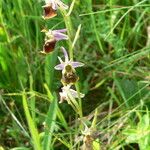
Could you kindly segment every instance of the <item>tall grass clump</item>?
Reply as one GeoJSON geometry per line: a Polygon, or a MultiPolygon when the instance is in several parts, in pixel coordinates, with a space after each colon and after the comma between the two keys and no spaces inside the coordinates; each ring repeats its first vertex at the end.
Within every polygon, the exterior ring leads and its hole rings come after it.
{"type": "Polygon", "coordinates": [[[149,78],[150,29],[149,20],[150,4],[149,0],[136,0],[132,1],[128,0],[117,1],[109,0],[106,1],[102,0],[45,0],[46,1],[28,0],[24,1],[18,0],[1,0],[0,3],[0,150],[85,150],[125,150],[129,149],[138,150],[150,150],[150,111],[149,113],[150,105],[149,78]]]}

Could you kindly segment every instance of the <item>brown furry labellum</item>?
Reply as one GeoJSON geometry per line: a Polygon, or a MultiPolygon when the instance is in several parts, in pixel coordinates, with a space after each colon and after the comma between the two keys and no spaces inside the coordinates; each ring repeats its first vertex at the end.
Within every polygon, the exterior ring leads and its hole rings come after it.
{"type": "Polygon", "coordinates": [[[65,73],[62,77],[61,81],[63,85],[64,83],[64,85],[75,84],[79,79],[79,77],[74,73],[65,73]]]}
{"type": "Polygon", "coordinates": [[[53,9],[51,5],[52,4],[48,4],[43,6],[44,10],[44,14],[43,18],[45,19],[49,19],[55,17],[57,15],[56,10],[53,9]]]}
{"type": "Polygon", "coordinates": [[[57,40],[54,39],[46,41],[43,47],[43,52],[45,53],[49,53],[53,51],[55,47],[56,43],[56,41],[57,40]]]}
{"type": "Polygon", "coordinates": [[[68,64],[65,68],[65,71],[62,76],[61,82],[65,85],[71,84],[75,84],[79,79],[79,78],[76,73],[74,69],[73,71],[73,68],[69,65],[68,64]]]}

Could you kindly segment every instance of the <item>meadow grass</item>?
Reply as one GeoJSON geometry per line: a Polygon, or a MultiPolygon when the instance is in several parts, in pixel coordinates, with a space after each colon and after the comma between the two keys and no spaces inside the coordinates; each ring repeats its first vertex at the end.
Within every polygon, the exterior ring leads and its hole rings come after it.
{"type": "Polygon", "coordinates": [[[120,1],[110,0],[71,0],[64,0],[62,1],[70,6],[69,11],[59,10],[57,17],[51,19],[46,21],[42,19],[42,5],[44,5],[44,1],[28,0],[20,1],[22,0],[1,0],[0,3],[0,150],[68,150],[77,150],[82,149],[87,150],[91,150],[91,144],[94,150],[122,150],[131,149],[150,150],[150,120],[149,116],[150,102],[149,82],[150,78],[149,72],[150,62],[150,29],[149,22],[150,4],[149,0],[124,0],[120,1]],[[75,86],[76,90],[85,94],[83,99],[72,100],[71,106],[66,102],[59,104],[59,91],[62,86],[60,80],[61,74],[54,70],[54,66],[58,63],[57,56],[63,55],[60,51],[60,46],[65,46],[69,51],[70,58],[85,63],[84,67],[77,69],[77,73],[80,77],[79,81],[75,86]],[[67,33],[70,37],[68,41],[62,41],[58,42],[54,51],[47,55],[43,55],[39,52],[43,49],[44,39],[44,34],[40,32],[43,28],[54,29],[67,28],[67,33]],[[89,131],[92,136],[90,140],[85,136],[89,131]]]}

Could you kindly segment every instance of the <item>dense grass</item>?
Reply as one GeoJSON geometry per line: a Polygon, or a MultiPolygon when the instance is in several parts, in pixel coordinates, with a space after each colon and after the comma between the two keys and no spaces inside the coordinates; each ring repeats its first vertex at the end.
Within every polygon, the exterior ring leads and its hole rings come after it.
{"type": "Polygon", "coordinates": [[[73,1],[69,0],[63,0],[69,6],[74,3],[70,16],[65,17],[65,12],[58,12],[58,16],[45,22],[42,18],[42,5],[44,5],[44,1],[28,0],[0,0],[0,150],[6,149],[19,150],[53,150],[80,149],[83,144],[84,126],[91,128],[92,136],[92,142],[88,141],[90,145],[94,145],[96,150],[118,150],[131,149],[150,150],[150,119],[149,115],[150,103],[149,81],[150,65],[150,31],[148,32],[150,20],[150,4],[149,0],[104,0],[77,0],[73,1]],[[70,56],[79,61],[85,63],[85,67],[77,69],[77,73],[81,77],[76,88],[86,95],[82,100],[77,100],[79,103],[79,113],[74,111],[71,106],[66,103],[58,104],[59,98],[58,92],[62,86],[60,80],[61,74],[54,70],[54,66],[58,63],[57,56],[62,54],[60,50],[60,46],[65,46],[69,51],[70,56]],[[70,42],[62,41],[57,43],[55,51],[47,55],[40,54],[44,41],[44,34],[40,32],[44,27],[52,29],[67,28],[70,38],[70,42]]]}

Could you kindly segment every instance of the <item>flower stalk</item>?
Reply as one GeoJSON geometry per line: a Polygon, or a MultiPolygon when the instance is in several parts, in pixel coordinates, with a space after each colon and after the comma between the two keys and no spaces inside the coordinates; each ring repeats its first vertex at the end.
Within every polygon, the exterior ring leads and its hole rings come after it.
{"type": "Polygon", "coordinates": [[[62,15],[64,19],[65,24],[67,31],[67,33],[69,37],[68,41],[69,51],[69,55],[72,60],[73,60],[73,51],[72,46],[73,42],[72,38],[73,39],[74,32],[74,28],[73,30],[71,19],[69,14],[68,16],[66,10],[60,9],[62,15]]]}
{"type": "Polygon", "coordinates": [[[60,0],[45,0],[45,4],[43,7],[44,11],[44,15],[43,18],[46,19],[50,19],[56,16],[57,16],[57,12],[59,9],[64,19],[64,22],[66,26],[66,29],[56,30],[43,30],[44,33],[45,31],[45,42],[44,44],[42,53],[47,54],[52,52],[55,48],[56,43],[61,40],[67,40],[69,49],[69,57],[67,51],[62,46],[61,48],[64,54],[65,60],[64,62],[59,56],[58,58],[60,62],[60,64],[56,65],[54,69],[62,71],[62,76],[61,81],[63,85],[62,90],[59,94],[60,94],[60,103],[61,103],[65,100],[68,102],[80,117],[82,117],[82,105],[81,98],[85,97],[84,96],[84,94],[80,93],[78,82],[79,78],[76,72],[76,68],[78,67],[82,67],[84,64],[80,62],[73,61],[73,47],[75,43],[73,41],[74,30],[73,29],[71,20],[70,15],[67,15],[67,12],[68,6],[65,4],[60,0]],[[71,87],[74,85],[77,91],[76,91],[71,87]],[[79,104],[76,100],[77,97],[79,100],[79,104]],[[67,35],[64,33],[67,32],[67,35]]]}
{"type": "MultiPolygon", "coordinates": [[[[71,39],[73,39],[74,29],[73,30],[71,19],[69,14],[68,16],[66,10],[64,10],[60,9],[61,12],[63,16],[67,31],[67,33],[69,37],[68,43],[69,49],[69,55],[72,60],[73,60],[73,47],[72,49],[74,42],[73,44],[73,40],[71,39]]],[[[78,93],[78,95],[80,95],[79,92],[80,94],[80,90],[78,82],[76,84],[75,82],[75,87],[78,93]]],[[[80,96],[78,96],[80,109],[82,113],[82,101],[80,97],[80,96]]],[[[82,26],[79,26],[79,30],[80,28],[82,26]]],[[[82,114],[81,116],[83,116],[82,114]]]]}

